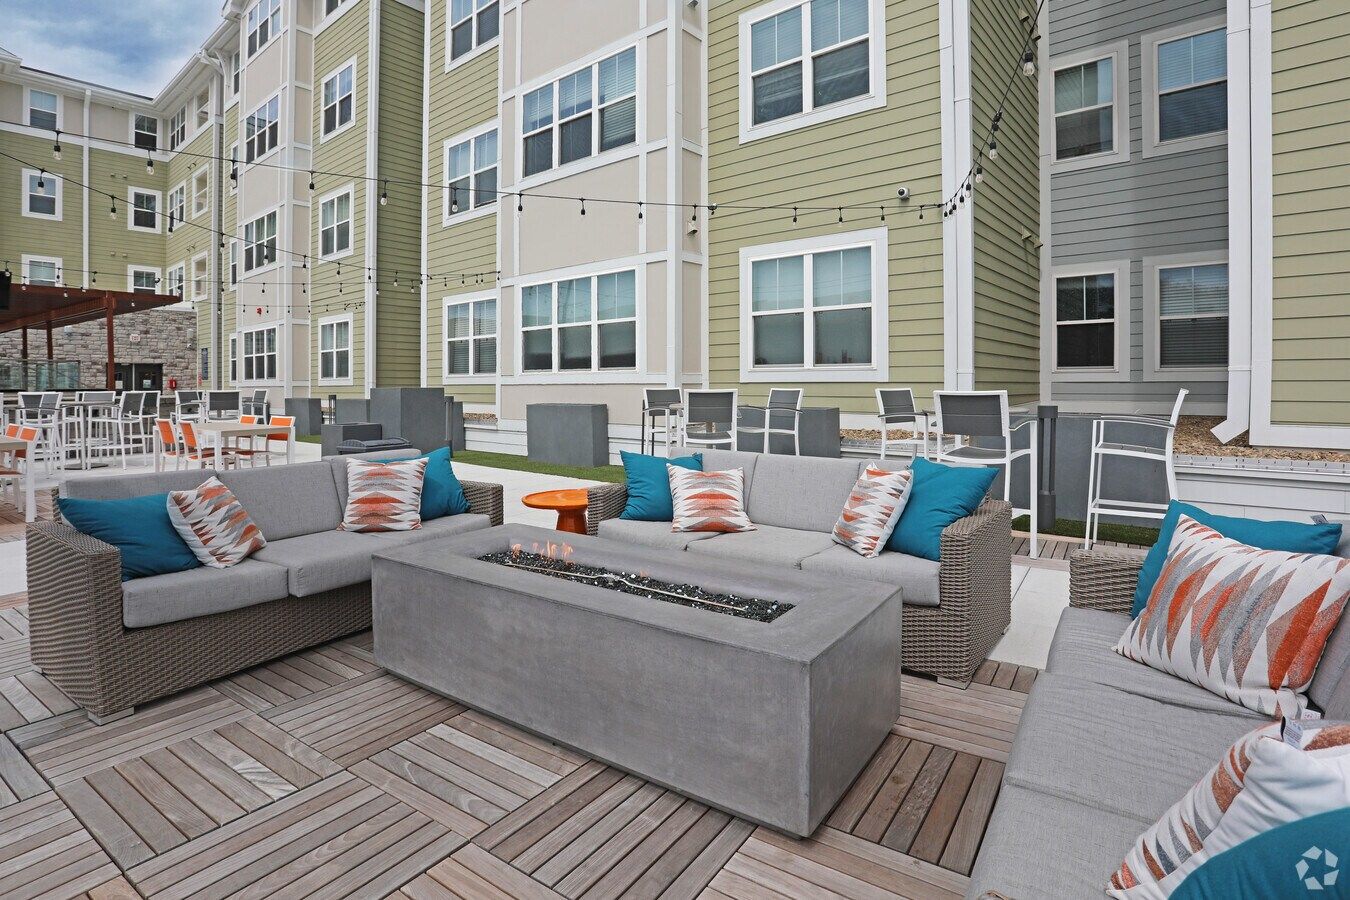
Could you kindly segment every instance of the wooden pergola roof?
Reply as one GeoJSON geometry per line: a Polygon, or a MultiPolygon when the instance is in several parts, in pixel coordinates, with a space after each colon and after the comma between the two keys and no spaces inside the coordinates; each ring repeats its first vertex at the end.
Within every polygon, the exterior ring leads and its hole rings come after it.
{"type": "Polygon", "coordinates": [[[0,308],[0,333],[27,328],[57,327],[107,319],[110,315],[115,316],[157,308],[182,301],[179,296],[53,286],[15,284],[11,289],[9,308],[0,308]]]}

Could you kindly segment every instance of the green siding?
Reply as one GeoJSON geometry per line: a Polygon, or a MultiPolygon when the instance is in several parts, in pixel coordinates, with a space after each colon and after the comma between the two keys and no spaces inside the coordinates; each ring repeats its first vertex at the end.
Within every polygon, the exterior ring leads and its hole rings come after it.
{"type": "Polygon", "coordinates": [[[21,173],[28,168],[42,170],[82,182],[83,148],[64,144],[61,162],[52,158],[52,139],[0,132],[0,145],[6,153],[24,160],[23,164],[7,157],[0,157],[0,222],[0,260],[7,264],[17,280],[22,275],[21,256],[25,254],[62,258],[62,283],[78,287],[84,284],[81,189],[76,183],[61,181],[62,221],[27,217],[20,214],[26,195],[21,173]]]}
{"type": "Polygon", "coordinates": [[[982,158],[985,178],[973,195],[974,339],[975,385],[977,389],[1007,389],[1013,402],[1031,401],[1039,395],[1039,251],[1033,241],[1039,234],[1039,188],[1038,103],[1036,80],[1019,74],[1026,26],[1018,18],[1024,7],[1015,0],[971,0],[970,15],[973,153],[980,158],[990,123],[1013,69],[1017,67],[997,137],[999,159],[982,158]],[[1033,239],[1022,240],[1024,229],[1033,239]]]}
{"type": "MultiPolygon", "coordinates": [[[[937,0],[887,0],[886,107],[743,144],[739,143],[738,16],[762,4],[762,0],[731,0],[708,6],[710,199],[720,204],[846,205],[893,197],[897,185],[909,187],[914,204],[939,201],[941,194],[941,111],[937,0]]],[[[894,200],[889,205],[889,384],[910,385],[922,396],[943,385],[942,219],[932,211],[920,222],[911,207],[899,215],[894,200]]],[[[768,384],[739,385],[740,249],[746,247],[877,227],[879,213],[849,212],[840,226],[834,213],[802,215],[795,226],[786,212],[719,215],[709,220],[709,380],[714,387],[739,387],[747,399],[764,398],[768,384]]],[[[874,412],[876,383],[803,382],[807,404],[836,406],[849,413],[874,412]]]]}
{"type": "Polygon", "coordinates": [[[1350,308],[1345,301],[1345,285],[1350,276],[1350,20],[1342,0],[1275,0],[1273,7],[1272,88],[1273,168],[1273,339],[1271,420],[1275,424],[1350,426],[1350,308]]]}
{"type": "Polygon", "coordinates": [[[129,188],[158,191],[163,210],[166,176],[163,166],[157,166],[154,176],[146,172],[144,156],[94,149],[90,159],[90,183],[94,189],[116,195],[117,217],[108,215],[112,203],[108,197],[90,192],[90,268],[98,272],[98,285],[118,290],[131,290],[127,275],[128,266],[135,265],[152,267],[163,271],[165,248],[164,221],[160,221],[159,233],[130,230],[129,188]]]}

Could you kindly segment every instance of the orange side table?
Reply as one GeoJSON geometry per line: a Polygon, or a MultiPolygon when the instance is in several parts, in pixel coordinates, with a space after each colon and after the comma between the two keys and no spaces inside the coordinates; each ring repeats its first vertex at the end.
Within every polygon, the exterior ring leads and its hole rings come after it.
{"type": "Polygon", "coordinates": [[[529,508],[555,510],[558,514],[556,530],[584,535],[587,531],[586,522],[586,512],[588,505],[588,495],[586,489],[563,489],[531,493],[522,497],[522,503],[529,508]]]}

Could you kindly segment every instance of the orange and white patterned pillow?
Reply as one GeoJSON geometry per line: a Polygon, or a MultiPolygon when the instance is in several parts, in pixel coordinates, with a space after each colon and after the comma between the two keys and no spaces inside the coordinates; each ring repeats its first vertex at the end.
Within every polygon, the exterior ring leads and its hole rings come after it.
{"type": "Polygon", "coordinates": [[[907,501],[912,483],[913,470],[887,471],[868,466],[855,484],[835,525],[832,534],[834,541],[853,550],[863,557],[874,558],[879,555],[899,520],[907,501]]]}
{"type": "Polygon", "coordinates": [[[740,468],[721,472],[700,472],[667,465],[673,505],[672,532],[742,532],[755,530],[744,509],[744,470],[740,468]]]}
{"type": "MultiPolygon", "coordinates": [[[[1219,855],[1283,825],[1350,805],[1350,724],[1303,720],[1266,724],[1240,738],[1217,764],[1154,824],[1137,839],[1106,886],[1107,895],[1122,900],[1161,900],[1171,895],[1195,871],[1219,855]]],[[[1287,861],[1292,882],[1298,857],[1287,861]]]]}
{"type": "Polygon", "coordinates": [[[422,528],[420,508],[427,458],[419,458],[411,460],[393,461],[347,460],[348,497],[341,529],[356,532],[405,531],[422,528]]]}
{"type": "Polygon", "coordinates": [[[264,536],[230,490],[214,476],[194,490],[168,492],[167,511],[174,528],[203,565],[215,568],[226,568],[240,562],[267,544],[264,536]]]}
{"type": "Polygon", "coordinates": [[[1179,519],[1166,560],[1144,611],[1132,621],[1113,649],[1120,654],[1198,685],[1262,714],[1298,717],[1307,709],[1306,693],[1326,643],[1350,599],[1350,560],[1332,556],[1264,550],[1241,544],[1184,515],[1179,519]]]}

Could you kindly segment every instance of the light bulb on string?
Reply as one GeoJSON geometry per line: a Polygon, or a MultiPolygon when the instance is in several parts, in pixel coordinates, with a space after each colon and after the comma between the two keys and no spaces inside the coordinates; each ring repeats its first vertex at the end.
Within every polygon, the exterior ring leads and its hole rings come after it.
{"type": "Polygon", "coordinates": [[[637,217],[640,222],[644,219],[643,202],[639,200],[638,204],[638,208],[637,217]]]}
{"type": "Polygon", "coordinates": [[[1034,77],[1036,73],[1036,66],[1033,54],[1030,49],[1023,54],[1022,70],[1024,75],[1028,77],[1034,77]]]}
{"type": "Polygon", "coordinates": [[[313,192],[315,189],[315,173],[312,169],[309,173],[308,191],[313,192]]]}
{"type": "Polygon", "coordinates": [[[62,149],[60,141],[61,132],[57,129],[55,132],[55,142],[53,146],[53,159],[59,162],[62,158],[62,149]]]}
{"type": "Polygon", "coordinates": [[[585,202],[585,198],[580,198],[580,215],[585,217],[586,213],[585,202]]]}
{"type": "Polygon", "coordinates": [[[517,193],[517,212],[519,213],[523,212],[523,193],[517,193]]]}
{"type": "Polygon", "coordinates": [[[386,206],[388,203],[388,194],[387,190],[388,184],[388,180],[385,178],[382,191],[379,201],[381,206],[386,206]]]}
{"type": "Polygon", "coordinates": [[[110,218],[116,219],[118,213],[115,198],[112,201],[110,209],[110,218]]]}
{"type": "Polygon", "coordinates": [[[793,211],[792,220],[793,224],[797,224],[798,220],[798,212],[797,207],[793,206],[793,211]]]}
{"type": "Polygon", "coordinates": [[[154,162],[148,150],[147,149],[146,166],[147,174],[154,175],[154,162]]]}
{"type": "Polygon", "coordinates": [[[842,206],[838,210],[838,223],[842,224],[844,222],[844,218],[842,210],[842,206]]]}
{"type": "Polygon", "coordinates": [[[998,150],[996,141],[991,139],[989,143],[987,155],[991,161],[996,161],[998,158],[998,150]]]}
{"type": "Polygon", "coordinates": [[[982,166],[977,165],[975,169],[974,182],[977,184],[982,183],[984,179],[984,174],[982,166]]]}
{"type": "Polygon", "coordinates": [[[40,170],[39,174],[39,178],[37,183],[37,187],[39,191],[44,190],[45,184],[44,185],[45,174],[45,170],[40,170]]]}

